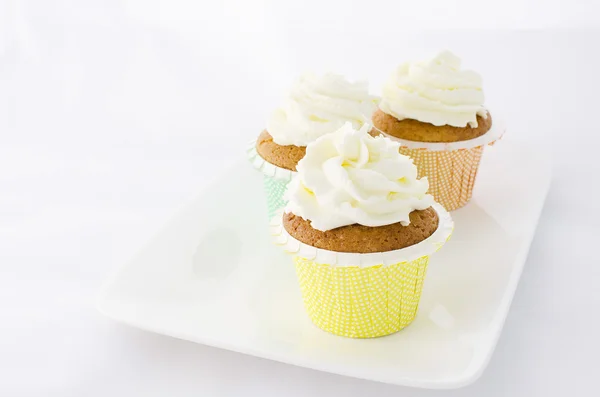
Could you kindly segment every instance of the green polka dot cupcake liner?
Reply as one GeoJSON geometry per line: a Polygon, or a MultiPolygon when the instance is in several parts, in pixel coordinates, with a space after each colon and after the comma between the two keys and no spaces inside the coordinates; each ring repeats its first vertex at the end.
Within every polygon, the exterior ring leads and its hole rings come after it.
{"type": "Polygon", "coordinates": [[[268,219],[271,220],[280,210],[284,208],[287,202],[283,198],[287,185],[291,180],[293,176],[296,172],[279,167],[268,162],[259,155],[256,150],[254,141],[247,147],[247,156],[252,165],[263,174],[263,184],[267,207],[268,219]]]}

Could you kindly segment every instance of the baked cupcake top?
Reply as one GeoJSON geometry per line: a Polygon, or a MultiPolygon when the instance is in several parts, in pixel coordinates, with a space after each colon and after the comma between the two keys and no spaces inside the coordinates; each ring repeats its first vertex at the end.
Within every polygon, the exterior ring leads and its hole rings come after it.
{"type": "Polygon", "coordinates": [[[475,72],[468,70],[461,70],[461,59],[447,50],[427,61],[409,62],[400,65],[387,81],[383,88],[380,110],[400,120],[409,119],[431,124],[435,126],[470,127],[474,128],[478,126],[478,117],[486,119],[487,112],[483,106],[484,100],[481,76],[475,72]]]}
{"type": "Polygon", "coordinates": [[[279,145],[275,143],[272,136],[265,130],[259,135],[255,145],[256,152],[266,161],[278,167],[291,171],[296,171],[297,162],[304,157],[306,148],[305,146],[285,145],[279,145]]]}
{"type": "Polygon", "coordinates": [[[267,130],[275,143],[284,146],[288,145],[305,146],[323,135],[337,130],[347,122],[351,123],[355,128],[359,128],[366,122],[370,121],[371,116],[376,108],[376,98],[368,93],[368,85],[366,81],[349,82],[344,77],[330,73],[320,76],[308,73],[300,77],[293,85],[280,108],[274,111],[267,123],[267,130]]]}
{"type": "Polygon", "coordinates": [[[306,154],[297,166],[298,173],[288,186],[285,197],[289,202],[285,210],[310,222],[311,228],[322,232],[350,225],[361,225],[369,227],[379,227],[398,223],[403,226],[408,226],[411,221],[410,213],[416,210],[427,210],[435,201],[427,192],[429,186],[426,178],[417,179],[417,170],[410,158],[399,154],[399,144],[385,137],[374,137],[368,134],[370,126],[366,124],[358,130],[348,123],[333,133],[322,136],[307,146],[306,154]]]}

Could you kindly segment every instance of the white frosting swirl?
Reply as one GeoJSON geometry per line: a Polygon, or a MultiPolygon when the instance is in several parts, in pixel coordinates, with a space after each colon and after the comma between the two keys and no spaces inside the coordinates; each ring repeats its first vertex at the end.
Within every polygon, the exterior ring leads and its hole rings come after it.
{"type": "Polygon", "coordinates": [[[273,112],[267,123],[267,130],[273,138],[274,142],[280,145],[288,145],[305,146],[316,139],[323,135],[337,130],[347,122],[351,122],[357,129],[370,119],[372,114],[376,108],[376,98],[369,95],[367,81],[362,81],[351,83],[341,76],[333,74],[326,74],[322,76],[317,76],[313,74],[305,74],[296,81],[285,100],[282,107],[273,112]]]}
{"type": "Polygon", "coordinates": [[[381,110],[400,120],[405,119],[413,119],[438,126],[447,125],[458,127],[464,127],[468,124],[472,127],[477,127],[477,114],[485,118],[487,113],[483,106],[484,96],[482,89],[482,79],[478,73],[467,70],[460,70],[461,60],[450,52],[446,51],[441,53],[431,60],[419,62],[408,62],[399,66],[386,83],[383,88],[382,100],[380,106],[381,110]]]}
{"type": "Polygon", "coordinates": [[[399,144],[383,136],[373,137],[368,134],[370,126],[366,124],[358,131],[348,123],[337,131],[323,136],[307,146],[306,155],[297,165],[297,174],[288,186],[285,196],[289,202],[285,210],[310,221],[313,228],[323,231],[357,223],[366,226],[375,227],[401,222],[404,226],[410,223],[409,213],[428,208],[434,203],[433,196],[426,194],[429,186],[426,178],[417,179],[417,169],[410,158],[399,153],[399,144]]]}

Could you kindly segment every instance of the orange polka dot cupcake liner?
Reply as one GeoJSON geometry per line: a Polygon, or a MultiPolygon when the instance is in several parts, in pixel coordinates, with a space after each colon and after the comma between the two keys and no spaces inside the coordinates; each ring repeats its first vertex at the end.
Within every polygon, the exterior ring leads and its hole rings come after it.
{"type": "Polygon", "coordinates": [[[449,212],[461,208],[471,200],[476,179],[481,160],[485,147],[493,145],[504,135],[505,129],[504,124],[494,118],[494,123],[491,129],[486,134],[471,140],[447,143],[433,143],[409,141],[397,138],[380,131],[384,135],[393,140],[397,141],[401,144],[400,153],[411,157],[418,171],[418,178],[427,177],[429,184],[428,193],[432,195],[436,201],[445,207],[449,212]]]}
{"type": "Polygon", "coordinates": [[[484,146],[479,146],[471,149],[462,149],[451,151],[431,151],[424,149],[409,149],[404,147],[400,148],[400,153],[411,157],[418,170],[418,178],[427,177],[429,182],[429,193],[450,212],[466,205],[471,199],[476,178],[484,148],[484,146]]]}

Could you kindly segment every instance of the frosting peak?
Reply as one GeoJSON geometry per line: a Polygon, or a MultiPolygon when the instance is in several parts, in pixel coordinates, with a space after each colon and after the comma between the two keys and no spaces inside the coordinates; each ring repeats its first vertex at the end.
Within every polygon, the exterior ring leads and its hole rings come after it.
{"type": "Polygon", "coordinates": [[[324,231],[357,223],[363,225],[373,227],[382,226],[400,222],[404,225],[410,224],[409,214],[415,210],[423,210],[430,207],[434,202],[432,196],[426,194],[429,186],[426,178],[417,179],[417,170],[410,158],[399,153],[399,144],[385,137],[373,137],[368,134],[370,126],[366,124],[359,130],[354,129],[351,123],[346,123],[343,127],[332,133],[323,136],[307,146],[306,155],[297,165],[297,174],[288,186],[285,197],[289,202],[285,210],[310,221],[314,229],[324,231]]]}
{"type": "Polygon", "coordinates": [[[282,106],[272,114],[267,123],[267,130],[273,138],[274,142],[280,145],[288,145],[305,146],[319,137],[323,135],[337,130],[347,122],[351,122],[354,127],[358,128],[369,120],[376,107],[375,97],[369,95],[367,81],[361,81],[351,83],[341,76],[329,73],[322,76],[307,73],[300,77],[292,87],[282,106]]]}
{"type": "Polygon", "coordinates": [[[400,120],[408,118],[432,124],[437,126],[446,125],[464,128],[467,124],[472,127],[477,127],[477,116],[486,117],[487,112],[483,106],[484,96],[482,89],[482,79],[476,72],[468,70],[461,70],[461,59],[449,51],[444,51],[428,61],[408,62],[399,66],[384,85],[380,109],[400,120]]]}

